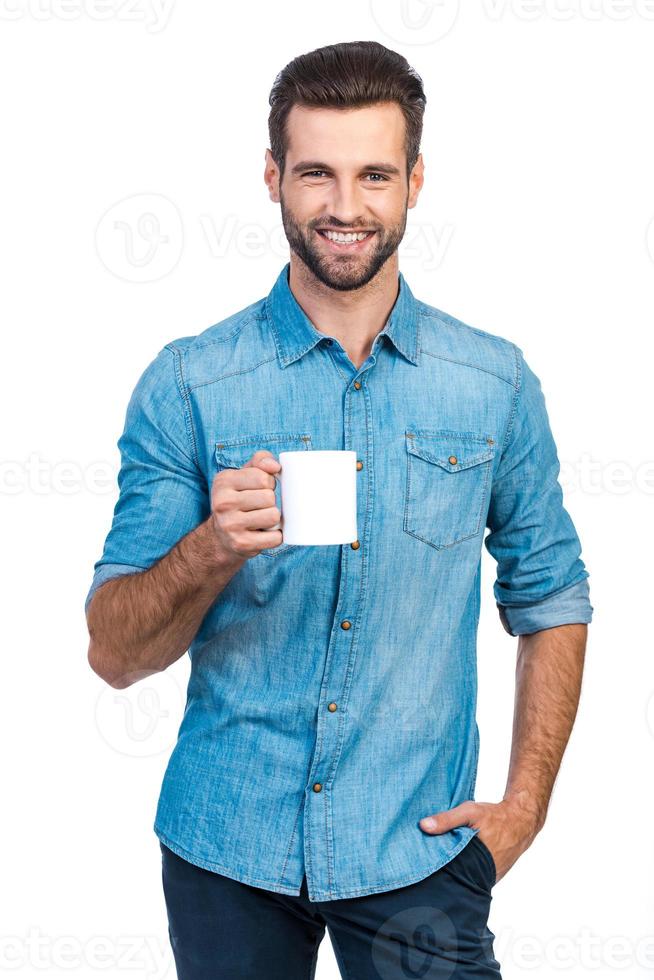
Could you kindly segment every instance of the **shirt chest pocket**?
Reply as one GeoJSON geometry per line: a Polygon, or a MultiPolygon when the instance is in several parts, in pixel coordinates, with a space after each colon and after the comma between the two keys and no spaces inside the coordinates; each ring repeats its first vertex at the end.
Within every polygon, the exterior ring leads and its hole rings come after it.
{"type": "Polygon", "coordinates": [[[496,446],[493,438],[489,435],[443,429],[410,428],[405,431],[406,469],[404,531],[438,549],[450,547],[475,536],[482,530],[488,508],[492,467],[496,446]]]}
{"type": "MultiPolygon", "coordinates": [[[[267,450],[279,461],[279,452],[292,451],[308,451],[312,449],[312,436],[308,433],[267,433],[251,434],[226,439],[216,442],[214,455],[217,472],[229,468],[240,469],[258,450],[267,450]]],[[[259,554],[268,558],[275,558],[296,548],[296,545],[286,545],[282,542],[279,546],[262,550],[259,554]]],[[[281,496],[280,481],[275,479],[275,505],[281,512],[281,496]]]]}

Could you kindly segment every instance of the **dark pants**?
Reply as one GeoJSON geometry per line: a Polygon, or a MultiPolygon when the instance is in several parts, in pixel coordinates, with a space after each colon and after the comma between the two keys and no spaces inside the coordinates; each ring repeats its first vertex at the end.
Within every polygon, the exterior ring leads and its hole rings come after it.
{"type": "Polygon", "coordinates": [[[169,924],[169,935],[180,980],[314,980],[318,950],[327,926],[342,978],[349,980],[467,980],[474,978],[501,978],[500,966],[493,954],[493,935],[487,924],[495,873],[493,858],[484,843],[475,836],[454,858],[436,872],[416,883],[377,894],[323,902],[309,901],[304,877],[300,896],[291,896],[252,886],[188,863],[160,842],[162,854],[162,877],[169,924]]]}

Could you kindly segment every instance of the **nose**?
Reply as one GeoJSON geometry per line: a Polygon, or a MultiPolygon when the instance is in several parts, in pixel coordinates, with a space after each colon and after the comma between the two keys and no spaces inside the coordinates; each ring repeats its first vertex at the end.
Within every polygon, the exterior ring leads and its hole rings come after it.
{"type": "Polygon", "coordinates": [[[331,215],[347,228],[366,227],[370,224],[362,218],[362,210],[361,192],[356,180],[342,180],[335,181],[327,204],[327,209],[331,215]]]}

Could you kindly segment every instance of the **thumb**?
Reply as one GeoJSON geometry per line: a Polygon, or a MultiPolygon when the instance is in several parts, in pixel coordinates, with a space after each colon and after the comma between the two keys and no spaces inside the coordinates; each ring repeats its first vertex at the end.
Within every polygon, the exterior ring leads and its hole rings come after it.
{"type": "Polygon", "coordinates": [[[267,450],[261,450],[257,452],[245,463],[243,468],[248,467],[257,467],[263,469],[267,472],[274,473],[281,469],[281,465],[277,459],[267,450]]]}
{"type": "Polygon", "coordinates": [[[419,824],[422,829],[431,833],[440,834],[468,823],[471,816],[469,802],[465,802],[449,810],[439,812],[425,817],[420,820],[419,824]]]}

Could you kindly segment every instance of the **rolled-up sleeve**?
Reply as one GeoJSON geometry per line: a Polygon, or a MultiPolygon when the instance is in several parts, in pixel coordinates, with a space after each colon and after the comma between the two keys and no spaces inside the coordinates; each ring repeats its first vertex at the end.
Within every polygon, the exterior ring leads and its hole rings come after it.
{"type": "Polygon", "coordinates": [[[512,635],[527,634],[564,624],[591,622],[593,608],[590,603],[587,569],[581,557],[581,544],[572,520],[563,503],[562,489],[558,479],[560,466],[539,379],[529,367],[520,348],[516,347],[517,365],[517,383],[512,412],[499,462],[493,479],[487,523],[490,532],[483,543],[497,562],[497,575],[493,588],[501,622],[505,630],[512,635]]]}
{"type": "Polygon", "coordinates": [[[146,570],[162,557],[184,536],[210,515],[208,485],[196,458],[193,422],[188,410],[188,393],[184,387],[180,350],[167,344],[146,368],[137,382],[128,404],[123,431],[118,441],[121,463],[118,478],[119,495],[114,510],[111,527],[106,537],[102,554],[94,566],[94,574],[85,602],[86,611],[96,589],[111,578],[146,570]]]}

